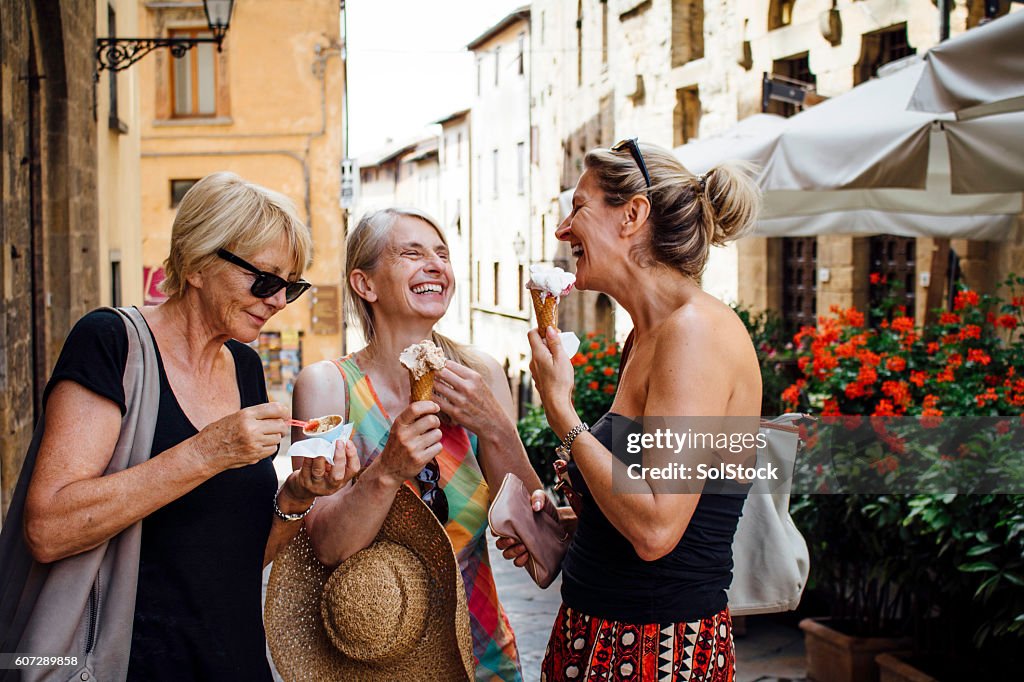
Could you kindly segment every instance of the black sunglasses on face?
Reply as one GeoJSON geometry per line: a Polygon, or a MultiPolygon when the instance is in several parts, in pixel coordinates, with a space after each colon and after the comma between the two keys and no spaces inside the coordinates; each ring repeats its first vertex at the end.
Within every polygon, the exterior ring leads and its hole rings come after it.
{"type": "Polygon", "coordinates": [[[301,279],[294,282],[290,282],[274,274],[261,270],[225,249],[220,249],[216,252],[218,257],[242,268],[256,275],[250,290],[254,297],[262,299],[271,297],[284,288],[287,303],[293,302],[310,287],[311,283],[301,279]]]}
{"type": "Polygon", "coordinates": [[[645,163],[644,158],[638,144],[638,138],[634,137],[620,141],[610,148],[612,152],[618,152],[624,149],[628,149],[634,160],[642,173],[648,188],[652,186],[651,178],[645,163]]]}
{"type": "Polygon", "coordinates": [[[440,486],[440,472],[436,460],[431,460],[420,472],[416,477],[421,491],[421,499],[431,510],[443,526],[447,523],[449,516],[449,503],[445,492],[440,486]]]}

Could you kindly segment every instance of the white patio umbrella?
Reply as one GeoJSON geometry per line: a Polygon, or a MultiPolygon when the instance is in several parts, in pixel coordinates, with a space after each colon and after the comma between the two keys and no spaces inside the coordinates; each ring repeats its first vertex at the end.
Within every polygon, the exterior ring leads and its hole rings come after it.
{"type": "Polygon", "coordinates": [[[912,95],[908,108],[913,111],[934,112],[955,112],[958,119],[965,120],[1007,111],[1019,111],[1024,108],[1024,12],[1018,11],[968,31],[929,50],[924,57],[925,67],[912,95]]]}
{"type": "MultiPolygon", "coordinates": [[[[741,124],[721,135],[677,148],[676,155],[691,171],[700,173],[723,161],[738,158],[763,165],[758,181],[765,194],[765,207],[755,233],[765,236],[809,236],[821,234],[876,234],[983,239],[1005,239],[1013,232],[1024,204],[1021,192],[993,192],[991,187],[969,193],[953,194],[946,130],[954,115],[906,111],[907,100],[924,67],[920,61],[899,71],[867,83],[790,118],[778,126],[741,124]],[[762,130],[760,141],[744,140],[750,128],[762,130]]],[[[1012,159],[1024,156],[1024,140],[1015,150],[1010,142],[993,157],[1012,159]]],[[[1010,138],[1024,135],[1024,127],[1009,134],[1010,138]]],[[[966,142],[979,150],[977,140],[966,142]]],[[[988,175],[992,170],[985,168],[978,172],[988,175]]]]}

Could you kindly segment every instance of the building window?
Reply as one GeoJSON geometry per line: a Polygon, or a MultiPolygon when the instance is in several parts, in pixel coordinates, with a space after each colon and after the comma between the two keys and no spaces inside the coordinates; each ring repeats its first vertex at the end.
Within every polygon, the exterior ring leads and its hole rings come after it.
{"type": "MultiPolygon", "coordinates": [[[[108,125],[109,129],[118,133],[128,133],[128,126],[119,118],[118,87],[118,73],[114,71],[108,71],[109,93],[109,102],[108,125]]],[[[112,38],[117,37],[116,20],[116,11],[113,6],[108,4],[107,12],[108,24],[108,35],[112,38]]]]}
{"type": "Polygon", "coordinates": [[[704,57],[704,5],[703,0],[673,0],[672,6],[671,63],[673,68],[704,57]]]}
{"type": "Polygon", "coordinates": [[[603,65],[607,65],[608,61],[608,10],[608,4],[607,0],[600,0],[601,6],[601,21],[602,43],[601,60],[603,65]]]}
{"type": "Polygon", "coordinates": [[[478,54],[476,57],[476,94],[479,96],[482,92],[482,56],[478,54]]]}
{"type": "Polygon", "coordinates": [[[498,198],[499,194],[499,153],[497,148],[492,151],[493,179],[493,198],[498,198]]]}
{"type": "Polygon", "coordinates": [[[576,29],[577,35],[577,77],[578,85],[582,87],[583,81],[583,4],[582,0],[578,0],[577,11],[576,29]]]}
{"type": "Polygon", "coordinates": [[[786,26],[791,24],[793,8],[796,0],[771,0],[768,13],[768,30],[772,30],[786,26]]]}
{"type": "Polygon", "coordinates": [[[542,46],[545,42],[545,12],[543,9],[540,14],[540,28],[539,33],[540,43],[542,46]]]}
{"type": "Polygon", "coordinates": [[[525,71],[525,33],[520,33],[518,37],[516,63],[517,61],[517,72],[519,75],[523,75],[525,71]]]}
{"type": "Polygon", "coordinates": [[[118,307],[122,305],[122,296],[121,257],[119,251],[112,251],[110,255],[110,274],[111,296],[111,306],[118,307]]]}
{"type": "Polygon", "coordinates": [[[677,101],[674,130],[674,142],[676,146],[681,145],[698,136],[699,126],[702,108],[698,87],[694,86],[677,90],[677,101]]]}
{"type": "Polygon", "coordinates": [[[456,158],[457,166],[462,167],[462,143],[463,137],[461,132],[458,132],[456,138],[456,158]]]}
{"type": "MultiPolygon", "coordinates": [[[[810,70],[808,53],[773,61],[773,77],[786,82],[791,82],[805,89],[809,87],[811,91],[816,90],[816,77],[810,70]]],[[[800,105],[772,98],[767,105],[766,112],[788,117],[798,113],[801,109],[800,105]]]]}
{"type": "Polygon", "coordinates": [[[500,63],[500,57],[501,47],[497,45],[494,50],[494,84],[496,87],[499,85],[500,63]]]}
{"type": "Polygon", "coordinates": [[[198,179],[172,179],[170,182],[170,208],[177,208],[184,196],[192,186],[198,182],[198,179]]]}
{"type": "Polygon", "coordinates": [[[500,263],[496,262],[493,265],[493,305],[497,308],[500,304],[499,290],[500,276],[500,263]]]}
{"type": "Polygon", "coordinates": [[[519,310],[524,310],[524,295],[526,282],[525,279],[525,266],[519,263],[518,268],[517,293],[517,306],[519,310]]]}
{"type": "Polygon", "coordinates": [[[482,177],[483,173],[482,162],[482,156],[478,153],[476,161],[476,169],[474,174],[476,177],[476,196],[478,205],[482,200],[482,177]]]}
{"type": "MultiPolygon", "coordinates": [[[[904,309],[902,314],[915,317],[916,240],[912,238],[887,235],[879,235],[869,239],[871,281],[869,285],[870,321],[872,327],[883,319],[875,312],[888,297],[896,298],[895,305],[904,309]]],[[[900,315],[899,309],[894,314],[900,315]]]]}
{"type": "Polygon", "coordinates": [[[804,326],[816,326],[817,239],[813,237],[782,238],[782,313],[783,321],[789,332],[794,332],[804,326]]]}
{"type": "Polygon", "coordinates": [[[522,195],[525,193],[526,179],[526,169],[525,146],[525,142],[519,142],[517,145],[517,188],[518,194],[522,195]]]}
{"type": "MultiPolygon", "coordinates": [[[[199,117],[216,115],[217,86],[216,63],[216,47],[211,43],[202,43],[189,50],[183,57],[171,59],[174,117],[199,117]]],[[[170,31],[171,38],[209,38],[213,35],[208,31],[194,29],[170,31]]]]}
{"type": "Polygon", "coordinates": [[[885,64],[893,62],[916,53],[915,49],[910,46],[908,42],[906,24],[902,24],[862,36],[861,58],[855,67],[854,80],[855,85],[862,83],[876,76],[878,68],[885,64]]]}

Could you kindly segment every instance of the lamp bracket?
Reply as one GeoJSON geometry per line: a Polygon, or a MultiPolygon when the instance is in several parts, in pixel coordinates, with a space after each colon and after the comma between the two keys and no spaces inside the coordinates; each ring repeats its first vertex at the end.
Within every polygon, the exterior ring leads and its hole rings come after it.
{"type": "Polygon", "coordinates": [[[96,54],[99,71],[107,70],[115,72],[126,69],[154,50],[165,47],[169,48],[173,57],[180,58],[198,44],[209,43],[215,44],[220,52],[223,38],[222,34],[218,36],[206,38],[97,38],[96,43],[96,54]]]}

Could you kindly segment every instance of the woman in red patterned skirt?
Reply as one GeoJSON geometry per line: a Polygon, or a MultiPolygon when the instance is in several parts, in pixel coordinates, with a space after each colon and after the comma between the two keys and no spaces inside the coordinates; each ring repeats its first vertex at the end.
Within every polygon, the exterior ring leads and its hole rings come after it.
{"type": "MultiPolygon", "coordinates": [[[[555,235],[570,244],[577,265],[577,288],[603,292],[615,298],[631,317],[634,326],[623,352],[619,383],[610,412],[589,428],[580,420],[572,403],[573,370],[552,329],[531,332],[532,370],[550,426],[562,441],[563,471],[579,504],[577,528],[563,564],[562,605],[554,624],[542,668],[542,680],[647,680],[732,681],[735,674],[735,658],[726,593],[732,578],[731,544],[748,487],[744,482],[715,480],[681,489],[677,481],[625,479],[621,448],[653,417],[675,430],[690,418],[736,430],[735,417],[755,431],[761,403],[760,369],[752,343],[741,321],[730,308],[700,289],[700,281],[711,247],[738,237],[753,223],[759,203],[757,188],[742,170],[726,164],[699,177],[688,171],[666,150],[631,140],[587,154],[570,213],[555,235]]],[[[659,445],[644,451],[643,466],[661,467],[679,462],[679,450],[659,445]]],[[[528,559],[524,547],[512,539],[498,541],[506,556],[522,566],[528,559]]],[[[542,491],[535,492],[534,508],[558,513],[542,491]]],[[[722,453],[687,449],[686,456],[722,453]]]]}

